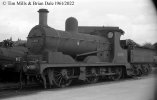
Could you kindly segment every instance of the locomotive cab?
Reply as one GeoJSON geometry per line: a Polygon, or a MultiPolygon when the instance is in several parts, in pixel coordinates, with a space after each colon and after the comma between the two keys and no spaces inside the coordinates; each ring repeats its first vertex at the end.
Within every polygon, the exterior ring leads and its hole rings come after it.
{"type": "MultiPolygon", "coordinates": [[[[78,28],[80,33],[81,32],[88,34],[99,36],[106,38],[109,42],[108,47],[109,45],[109,52],[102,52],[106,54],[104,55],[103,56],[101,52],[97,54],[100,55],[104,58],[103,59],[106,57],[108,58],[110,63],[123,63],[123,64],[127,63],[127,59],[126,61],[127,55],[127,50],[126,50],[121,47],[120,40],[121,35],[125,34],[123,33],[125,32],[117,27],[95,27],[81,26],[78,28]]],[[[100,48],[101,50],[101,47],[104,47],[104,45],[100,45],[100,47],[98,49],[100,48]]]]}

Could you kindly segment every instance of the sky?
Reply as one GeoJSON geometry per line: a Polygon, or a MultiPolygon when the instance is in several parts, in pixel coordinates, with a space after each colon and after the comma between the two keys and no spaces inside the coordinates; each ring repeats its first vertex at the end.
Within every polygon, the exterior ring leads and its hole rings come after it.
{"type": "Polygon", "coordinates": [[[79,26],[117,26],[125,31],[125,34],[120,38],[123,39],[131,39],[140,44],[143,44],[147,42],[153,43],[157,42],[157,14],[154,6],[151,0],[33,0],[37,3],[45,2],[45,1],[54,3],[56,1],[66,1],[66,2],[70,1],[74,2],[74,5],[21,5],[17,5],[17,2],[24,1],[28,4],[28,2],[34,3],[33,2],[32,0],[1,0],[0,3],[0,41],[12,37],[13,40],[17,40],[19,38],[25,40],[27,39],[28,34],[32,27],[33,27],[39,23],[39,16],[37,12],[40,8],[44,8],[49,10],[48,19],[48,25],[56,29],[65,30],[65,20],[69,17],[73,17],[77,18],[79,26]],[[16,4],[14,5],[10,5],[9,6],[8,1],[13,1],[11,2],[16,4]]]}

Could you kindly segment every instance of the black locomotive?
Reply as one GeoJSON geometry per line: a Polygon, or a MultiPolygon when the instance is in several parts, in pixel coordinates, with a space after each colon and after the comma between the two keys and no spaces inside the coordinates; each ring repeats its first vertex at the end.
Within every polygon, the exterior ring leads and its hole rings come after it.
{"type": "Polygon", "coordinates": [[[39,24],[32,28],[28,36],[27,43],[27,47],[29,51],[25,59],[23,69],[27,76],[40,77],[43,81],[45,89],[48,83],[50,86],[54,85],[58,87],[64,87],[69,86],[74,79],[82,80],[88,83],[94,83],[101,79],[119,80],[121,78],[128,76],[139,76],[147,74],[151,71],[151,66],[155,61],[154,57],[157,55],[154,50],[139,48],[134,46],[128,45],[126,40],[122,41],[120,39],[121,35],[124,35],[124,31],[118,27],[108,27],[82,26],[78,26],[78,22],[75,18],[71,17],[66,20],[65,27],[65,31],[59,30],[52,28],[47,25],[47,13],[50,12],[46,9],[39,9],[39,24]]]}
{"type": "Polygon", "coordinates": [[[20,60],[24,57],[25,53],[26,51],[27,53],[27,48],[22,46],[13,46],[13,41],[7,40],[3,40],[5,41],[1,42],[0,49],[0,82],[4,81],[11,82],[14,80],[15,81],[20,81],[18,80],[19,76],[19,75],[22,70],[22,68],[20,60]]]}

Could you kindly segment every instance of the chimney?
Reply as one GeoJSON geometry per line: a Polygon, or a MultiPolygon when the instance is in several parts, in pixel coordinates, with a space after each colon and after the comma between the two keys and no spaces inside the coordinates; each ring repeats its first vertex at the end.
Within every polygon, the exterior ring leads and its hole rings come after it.
{"type": "Polygon", "coordinates": [[[39,9],[38,13],[39,11],[39,25],[47,26],[47,13],[50,12],[46,9],[39,9]]]}

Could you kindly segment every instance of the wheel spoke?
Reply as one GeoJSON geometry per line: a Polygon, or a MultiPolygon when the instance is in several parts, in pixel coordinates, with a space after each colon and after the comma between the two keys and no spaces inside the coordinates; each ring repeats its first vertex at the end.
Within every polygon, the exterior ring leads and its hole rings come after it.
{"type": "Polygon", "coordinates": [[[61,86],[61,83],[63,78],[61,77],[59,81],[59,86],[61,86]]]}
{"type": "Polygon", "coordinates": [[[61,76],[61,74],[58,74],[54,76],[58,77],[56,76],[61,76]]]}
{"type": "Polygon", "coordinates": [[[53,74],[55,75],[53,75],[54,77],[54,82],[55,86],[60,87],[65,87],[70,85],[72,81],[73,80],[68,78],[71,77],[73,75],[73,71],[72,71],[69,69],[61,69],[59,70],[55,70],[53,74]]]}
{"type": "Polygon", "coordinates": [[[60,76],[57,78],[56,79],[58,82],[62,77],[63,76],[60,76]]]}

